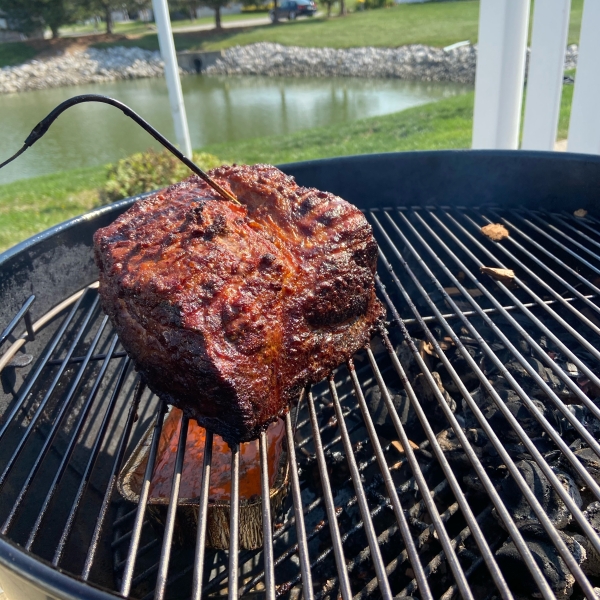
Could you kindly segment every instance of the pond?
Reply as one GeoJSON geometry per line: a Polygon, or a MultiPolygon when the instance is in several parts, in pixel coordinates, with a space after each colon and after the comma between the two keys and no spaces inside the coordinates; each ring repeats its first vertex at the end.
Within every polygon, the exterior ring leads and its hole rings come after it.
{"type": "MultiPolygon", "coordinates": [[[[302,129],[347,122],[370,116],[382,115],[469,91],[470,86],[448,83],[425,83],[385,79],[226,77],[189,76],[181,79],[193,148],[221,142],[288,133],[302,129]]],[[[54,123],[47,134],[22,156],[0,172],[0,184],[63,170],[109,163],[133,153],[159,146],[142,129],[116,109],[105,105],[85,104],[71,108],[54,123]]],[[[0,161],[16,151],[34,126],[59,103],[72,96],[85,93],[99,93],[117,98],[133,108],[169,139],[176,141],[164,79],[140,79],[103,84],[67,87],[0,96],[0,161]]]]}

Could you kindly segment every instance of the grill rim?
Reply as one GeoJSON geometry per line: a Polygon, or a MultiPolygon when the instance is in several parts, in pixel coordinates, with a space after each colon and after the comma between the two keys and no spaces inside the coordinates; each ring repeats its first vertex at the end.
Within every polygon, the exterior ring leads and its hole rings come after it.
{"type": "MultiPolygon", "coordinates": [[[[23,550],[7,538],[0,534],[0,566],[4,568],[9,575],[15,576],[40,591],[40,599],[51,597],[63,600],[79,600],[83,598],[91,600],[113,600],[116,596],[97,587],[91,582],[85,582],[81,581],[71,574],[51,566],[50,563],[39,557],[23,550]]],[[[13,581],[3,579],[2,583],[6,592],[11,597],[13,581]]],[[[30,600],[38,600],[34,596],[30,600]]]]}
{"type": "MultiPolygon", "coordinates": [[[[528,180],[534,180],[541,163],[545,165],[544,173],[553,172],[552,182],[561,181],[566,186],[571,178],[567,173],[569,165],[579,164],[579,174],[587,169],[590,182],[600,179],[600,156],[565,154],[555,156],[551,153],[516,151],[436,151],[428,152],[395,153],[334,158],[281,165],[282,170],[297,177],[300,183],[312,178],[313,185],[331,188],[336,186],[320,183],[321,179],[332,176],[332,169],[337,172],[337,177],[353,174],[342,185],[353,181],[375,167],[384,171],[397,163],[405,167],[394,173],[394,178],[400,180],[415,159],[422,162],[420,174],[431,167],[431,161],[441,164],[446,160],[451,164],[462,163],[463,171],[471,159],[480,166],[495,160],[506,159],[504,167],[511,164],[529,162],[532,169],[528,180]],[[548,168],[560,163],[565,169],[548,168]]],[[[53,567],[46,561],[22,549],[0,534],[0,564],[8,573],[26,581],[37,589],[61,599],[92,598],[104,599],[116,597],[113,593],[98,588],[91,582],[83,582],[76,577],[53,567]]],[[[112,220],[135,201],[151,194],[151,192],[122,200],[113,204],[99,208],[55,226],[31,237],[0,255],[0,274],[6,269],[13,270],[15,265],[24,267],[19,258],[66,242],[67,252],[69,248],[68,241],[78,237],[81,244],[81,235],[98,227],[98,221],[112,220]]],[[[600,187],[593,193],[595,188],[591,187],[587,205],[593,215],[600,199],[600,187]]],[[[375,207],[366,206],[354,197],[364,192],[359,189],[344,196],[364,209],[384,207],[380,201],[375,207]]],[[[42,312],[48,308],[36,301],[33,306],[42,312]]],[[[398,199],[396,188],[390,192],[398,199]]],[[[344,195],[343,191],[334,188],[334,192],[344,195]]],[[[481,199],[478,205],[490,204],[481,199]]],[[[527,208],[523,203],[518,203],[519,208],[527,208]]],[[[449,178],[457,179],[456,173],[449,178]]],[[[571,201],[571,206],[580,208],[575,204],[571,201]]],[[[472,164],[471,169],[478,167],[472,164]]],[[[86,244],[91,245],[91,239],[86,244]]],[[[566,187],[563,191],[568,194],[566,187]]]]}

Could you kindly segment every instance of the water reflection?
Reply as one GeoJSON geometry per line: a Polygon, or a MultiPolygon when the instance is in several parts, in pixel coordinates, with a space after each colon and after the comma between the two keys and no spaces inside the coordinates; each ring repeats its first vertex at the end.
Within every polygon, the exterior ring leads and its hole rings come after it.
{"type": "MultiPolygon", "coordinates": [[[[193,147],[197,148],[219,142],[286,133],[308,128],[346,122],[370,116],[386,114],[468,91],[470,87],[456,84],[354,79],[234,77],[190,77],[183,78],[183,88],[193,147]]],[[[17,161],[0,171],[0,183],[68,169],[107,163],[134,152],[157,146],[146,133],[115,109],[107,106],[86,104],[72,108],[55,122],[46,136],[17,161]]],[[[63,88],[0,96],[0,160],[17,150],[35,124],[64,99],[81,93],[102,93],[119,99],[132,107],[170,139],[175,140],[165,82],[161,79],[148,79],[63,88]]]]}

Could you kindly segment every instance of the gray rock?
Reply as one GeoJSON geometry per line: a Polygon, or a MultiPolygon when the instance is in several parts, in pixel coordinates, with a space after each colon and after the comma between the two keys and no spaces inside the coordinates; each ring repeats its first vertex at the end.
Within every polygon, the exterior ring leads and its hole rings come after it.
{"type": "MultiPolygon", "coordinates": [[[[427,81],[447,81],[472,84],[475,78],[477,46],[469,45],[448,50],[420,45],[412,45],[395,48],[378,48],[372,47],[343,49],[294,47],[265,42],[227,49],[216,63],[206,69],[206,74],[236,75],[344,77],[393,78],[427,81]]],[[[565,69],[576,68],[578,46],[572,45],[567,48],[565,60],[565,69]]]]}
{"type": "MultiPolygon", "coordinates": [[[[396,78],[410,80],[454,82],[472,84],[475,78],[477,47],[470,45],[448,50],[420,45],[413,45],[396,48],[381,48],[369,47],[344,49],[292,47],[264,42],[227,49],[216,63],[206,69],[206,74],[233,75],[261,75],[266,76],[396,78]]],[[[0,69],[0,93],[12,93],[54,87],[120,80],[164,76],[164,66],[159,53],[136,48],[115,47],[106,49],[89,48],[83,51],[67,53],[41,60],[33,60],[21,65],[0,69]]],[[[575,69],[578,53],[577,45],[567,47],[565,69],[575,69]]]]}
{"type": "Polygon", "coordinates": [[[12,93],[54,87],[92,83],[100,83],[114,80],[164,76],[164,66],[159,53],[136,48],[115,47],[106,49],[89,48],[83,51],[67,53],[41,60],[33,60],[21,65],[0,69],[0,93],[12,93]]]}

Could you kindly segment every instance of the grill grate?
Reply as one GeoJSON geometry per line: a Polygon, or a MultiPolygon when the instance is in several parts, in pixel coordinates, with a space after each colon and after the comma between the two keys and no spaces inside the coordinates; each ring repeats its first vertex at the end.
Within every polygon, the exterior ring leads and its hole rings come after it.
{"type": "MultiPolygon", "coordinates": [[[[290,489],[282,510],[272,513],[269,501],[262,505],[264,547],[258,550],[239,550],[240,448],[231,447],[230,550],[205,549],[213,435],[206,436],[196,544],[180,543],[176,509],[189,421],[183,419],[172,482],[171,498],[163,525],[157,524],[147,504],[166,407],[144,388],[100,308],[95,284],[74,295],[34,324],[28,312],[36,297],[31,296],[0,337],[9,348],[0,361],[6,408],[0,427],[0,531],[4,539],[73,576],[98,598],[113,595],[142,598],[285,596],[294,599],[406,597],[433,598],[594,597],[600,581],[600,467],[600,304],[600,222],[593,217],[540,211],[433,207],[374,209],[366,213],[380,245],[378,290],[390,320],[365,349],[305,394],[285,423],[290,489]],[[115,489],[121,468],[148,427],[154,430],[138,506],[123,500],[115,489]],[[503,223],[511,235],[494,243],[479,231],[488,223],[503,223]],[[499,280],[480,273],[481,266],[515,270],[515,279],[499,280]],[[13,333],[20,325],[25,331],[16,341],[13,333]]],[[[262,498],[269,496],[266,438],[259,438],[262,498]]]]}

